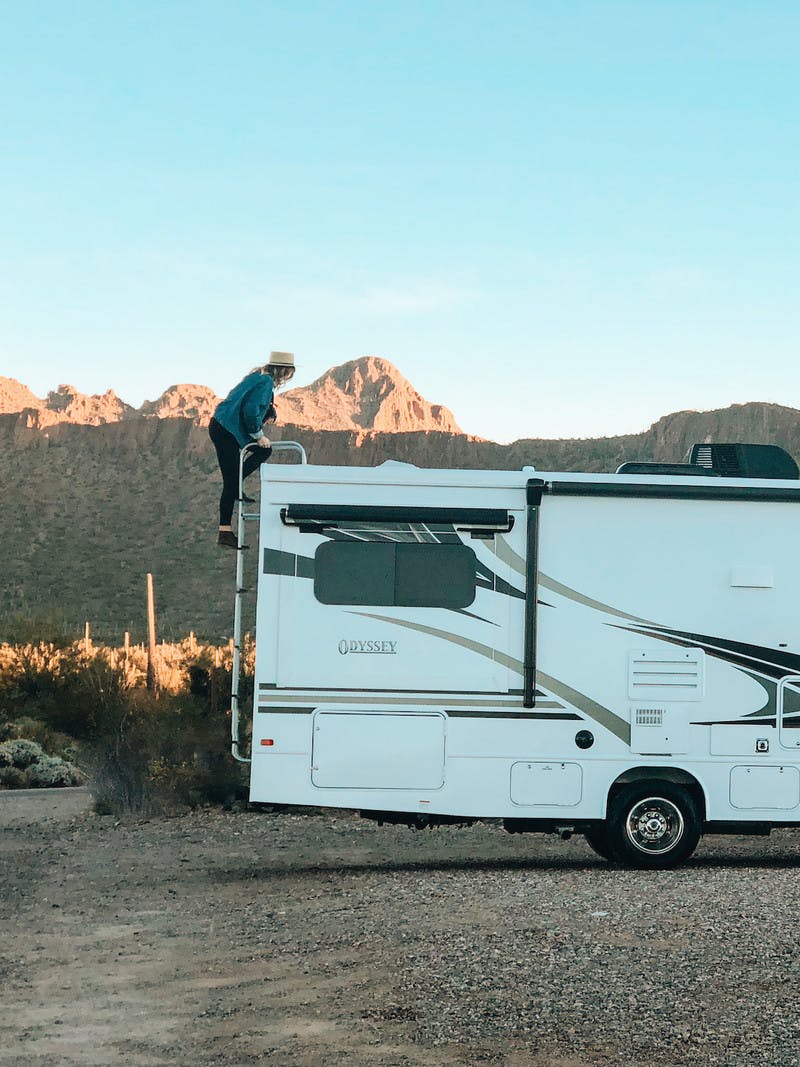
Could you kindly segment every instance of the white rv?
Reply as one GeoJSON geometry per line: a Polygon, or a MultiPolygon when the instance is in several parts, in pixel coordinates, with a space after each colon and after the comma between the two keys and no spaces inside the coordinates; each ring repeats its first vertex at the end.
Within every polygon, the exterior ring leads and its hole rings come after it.
{"type": "MultiPolygon", "coordinates": [[[[771,826],[800,825],[800,486],[794,462],[778,449],[753,446],[704,446],[689,465],[627,465],[611,475],[525,471],[433,470],[388,462],[376,468],[275,465],[262,467],[255,676],[250,793],[252,801],[358,809],[369,818],[417,825],[501,818],[508,830],[583,833],[598,853],[618,862],[647,867],[673,866],[691,855],[702,832],[768,833],[771,826]],[[731,477],[721,461],[738,457],[731,477]]],[[[241,756],[234,714],[234,753],[241,756]]]]}

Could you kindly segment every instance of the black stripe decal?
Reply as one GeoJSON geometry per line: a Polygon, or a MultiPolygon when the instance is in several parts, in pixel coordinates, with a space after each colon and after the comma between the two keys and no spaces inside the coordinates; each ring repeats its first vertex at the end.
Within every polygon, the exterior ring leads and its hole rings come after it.
{"type": "MultiPolygon", "coordinates": [[[[460,691],[452,689],[444,690],[422,689],[407,689],[399,688],[388,690],[380,690],[369,688],[339,687],[326,686],[322,687],[294,686],[282,686],[279,691],[293,694],[300,693],[309,693],[312,700],[314,694],[321,692],[325,694],[330,693],[346,693],[361,694],[366,693],[374,695],[377,701],[383,695],[393,698],[400,694],[436,695],[448,695],[448,701],[458,696],[473,697],[487,700],[494,696],[505,698],[516,696],[521,696],[521,689],[512,689],[500,691],[478,691],[474,690],[460,691]]],[[[261,682],[258,688],[274,692],[279,689],[275,683],[261,682]]],[[[547,693],[537,688],[534,695],[538,697],[547,697],[547,693]]]]}
{"type": "Polygon", "coordinates": [[[488,711],[465,711],[448,709],[446,713],[449,717],[460,718],[472,718],[526,720],[557,720],[584,721],[580,715],[567,712],[524,712],[488,711]]]}
{"type": "MultiPolygon", "coordinates": [[[[566,712],[516,712],[501,710],[494,711],[445,709],[448,717],[457,718],[466,718],[514,720],[534,720],[549,721],[553,720],[572,721],[583,721],[582,717],[578,714],[566,712]]],[[[258,713],[268,713],[302,715],[308,715],[319,709],[324,710],[324,706],[312,707],[299,707],[291,705],[283,706],[259,706],[258,713]]],[[[346,714],[371,713],[367,707],[363,711],[347,710],[346,714]]],[[[415,709],[408,713],[412,716],[420,714],[421,709],[415,709]]],[[[401,709],[385,712],[389,714],[402,713],[401,709]]]]}
{"type": "Polygon", "coordinates": [[[269,574],[293,577],[314,578],[315,561],[313,558],[283,551],[265,548],[263,555],[263,572],[269,574]]]}
{"type": "Polygon", "coordinates": [[[259,713],[274,713],[285,714],[306,715],[314,713],[315,707],[299,707],[294,705],[274,706],[266,706],[260,705],[258,708],[259,713]]]}

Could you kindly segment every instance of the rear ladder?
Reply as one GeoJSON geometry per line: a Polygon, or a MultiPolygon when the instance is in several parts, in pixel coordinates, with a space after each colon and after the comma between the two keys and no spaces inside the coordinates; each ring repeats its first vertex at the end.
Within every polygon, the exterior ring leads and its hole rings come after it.
{"type": "MultiPolygon", "coordinates": [[[[249,451],[259,446],[255,442],[246,446],[240,451],[237,505],[237,547],[233,635],[232,677],[231,686],[231,753],[238,762],[249,763],[250,757],[241,756],[239,749],[239,692],[241,669],[242,613],[243,584],[244,534],[246,521],[259,519],[259,512],[245,512],[243,470],[246,457],[249,451]]],[[[302,445],[293,441],[274,441],[271,446],[273,452],[297,452],[301,464],[307,464],[306,453],[302,445]]]]}

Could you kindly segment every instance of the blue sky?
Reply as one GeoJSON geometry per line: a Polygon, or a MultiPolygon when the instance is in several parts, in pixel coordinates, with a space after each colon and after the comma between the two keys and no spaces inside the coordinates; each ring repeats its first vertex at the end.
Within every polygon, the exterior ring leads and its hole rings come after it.
{"type": "Polygon", "coordinates": [[[261,2],[185,0],[0,0],[0,374],[21,379],[41,396],[65,380],[90,393],[110,388],[135,405],[177,382],[201,382],[223,393],[270,348],[295,350],[302,385],[336,363],[370,353],[388,358],[430,399],[450,406],[464,430],[503,441],[525,436],[591,436],[639,430],[670,411],[762,399],[800,407],[800,183],[800,3],[763,0],[592,2],[573,0],[261,2]]]}

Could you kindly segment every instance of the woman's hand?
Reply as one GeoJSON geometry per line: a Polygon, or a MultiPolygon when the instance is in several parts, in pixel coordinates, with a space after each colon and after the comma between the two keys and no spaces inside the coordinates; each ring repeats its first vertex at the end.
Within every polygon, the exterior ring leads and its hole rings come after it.
{"type": "Polygon", "coordinates": [[[257,442],[258,446],[262,448],[271,448],[271,442],[266,436],[262,435],[257,442]]]}

